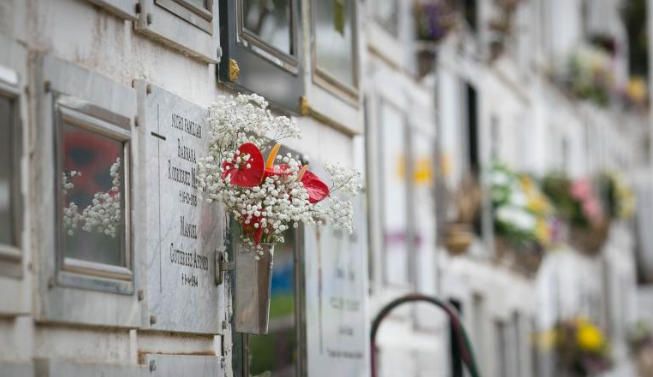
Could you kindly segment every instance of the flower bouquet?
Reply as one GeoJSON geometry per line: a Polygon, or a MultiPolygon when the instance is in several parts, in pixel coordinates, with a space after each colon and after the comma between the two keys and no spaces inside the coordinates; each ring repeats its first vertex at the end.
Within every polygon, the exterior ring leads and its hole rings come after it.
{"type": "Polygon", "coordinates": [[[494,164],[490,172],[491,196],[497,253],[500,260],[507,262],[524,271],[530,273],[535,272],[539,266],[545,249],[551,243],[552,223],[552,207],[547,197],[542,193],[534,180],[526,174],[517,174],[501,164],[494,164]]]}
{"type": "Polygon", "coordinates": [[[198,178],[207,200],[220,202],[240,229],[240,242],[233,249],[236,266],[236,311],[247,317],[240,322],[236,317],[236,330],[254,333],[267,333],[270,281],[274,243],[284,242],[284,232],[291,227],[297,228],[299,224],[321,224],[328,223],[335,228],[351,232],[352,226],[353,207],[349,198],[360,190],[360,175],[355,171],[335,165],[325,165],[330,180],[325,181],[309,169],[306,160],[292,153],[280,154],[280,140],[300,137],[299,127],[288,117],[272,115],[265,100],[261,96],[240,94],[235,97],[222,97],[209,110],[209,122],[211,137],[208,156],[200,160],[198,178]],[[254,275],[256,283],[251,281],[254,275]]]}
{"type": "Polygon", "coordinates": [[[607,219],[600,199],[590,180],[586,178],[581,178],[573,181],[560,174],[549,174],[543,181],[544,192],[549,196],[554,204],[557,215],[569,224],[569,239],[572,245],[582,251],[592,255],[598,253],[607,238],[609,223],[607,219]]]}
{"type": "Polygon", "coordinates": [[[612,58],[609,52],[599,46],[591,45],[584,45],[578,47],[570,56],[566,66],[558,72],[557,80],[561,86],[567,90],[570,94],[579,99],[592,101],[600,106],[608,106],[615,88],[614,83],[614,75],[612,65],[612,58]]]}
{"type": "Polygon", "coordinates": [[[610,350],[609,345],[601,329],[589,320],[581,317],[571,319],[562,320],[557,323],[552,332],[552,344],[556,353],[559,367],[566,372],[574,376],[583,377],[596,375],[611,369],[610,350]]]}

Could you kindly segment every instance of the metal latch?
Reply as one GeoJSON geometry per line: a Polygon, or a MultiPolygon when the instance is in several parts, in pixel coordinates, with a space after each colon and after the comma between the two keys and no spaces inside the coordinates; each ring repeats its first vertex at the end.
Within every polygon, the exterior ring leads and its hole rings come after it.
{"type": "Polygon", "coordinates": [[[217,285],[221,285],[224,281],[224,277],[225,273],[230,271],[234,269],[234,262],[229,262],[227,254],[224,248],[220,250],[216,250],[215,263],[215,281],[217,285]]]}

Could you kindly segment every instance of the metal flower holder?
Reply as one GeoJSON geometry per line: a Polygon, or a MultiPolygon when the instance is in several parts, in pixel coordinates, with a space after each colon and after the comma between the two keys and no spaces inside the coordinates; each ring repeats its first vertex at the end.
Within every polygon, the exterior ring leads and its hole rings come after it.
{"type": "Polygon", "coordinates": [[[264,254],[257,259],[253,247],[237,241],[234,249],[235,269],[234,302],[234,323],[235,331],[252,334],[267,334],[268,330],[271,292],[271,284],[274,244],[262,244],[264,254]]]}

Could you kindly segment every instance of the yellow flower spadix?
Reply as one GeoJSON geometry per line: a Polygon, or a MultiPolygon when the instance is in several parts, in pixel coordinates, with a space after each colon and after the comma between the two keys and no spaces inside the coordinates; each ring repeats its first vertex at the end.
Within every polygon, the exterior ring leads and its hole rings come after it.
{"type": "Polygon", "coordinates": [[[274,162],[281,146],[281,145],[277,143],[272,148],[269,155],[268,156],[265,167],[267,168],[271,168],[274,166],[274,162]]]}

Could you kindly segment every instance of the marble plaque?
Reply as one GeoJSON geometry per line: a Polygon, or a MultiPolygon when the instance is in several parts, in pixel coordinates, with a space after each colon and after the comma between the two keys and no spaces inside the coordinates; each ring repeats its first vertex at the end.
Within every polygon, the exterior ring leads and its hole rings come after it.
{"type": "Polygon", "coordinates": [[[146,364],[150,372],[148,376],[155,377],[178,377],[189,376],[224,377],[224,369],[221,364],[220,358],[216,356],[166,355],[153,354],[146,357],[146,364]]]}
{"type": "Polygon", "coordinates": [[[366,319],[366,296],[367,284],[365,238],[362,205],[355,207],[355,233],[351,235],[325,228],[307,228],[306,237],[306,312],[308,376],[363,376],[368,374],[368,338],[369,330],[366,319]]]}
{"type": "Polygon", "coordinates": [[[197,174],[197,160],[207,154],[209,135],[206,122],[207,110],[152,85],[139,81],[137,85],[139,103],[138,152],[139,169],[135,174],[142,174],[141,190],[135,196],[141,199],[134,207],[147,208],[140,222],[145,228],[138,251],[144,253],[141,265],[145,281],[143,324],[146,328],[197,333],[218,333],[222,321],[225,317],[221,298],[223,285],[216,285],[215,272],[215,261],[216,249],[224,242],[224,219],[219,213],[217,205],[209,203],[204,200],[198,187],[197,174]]]}

